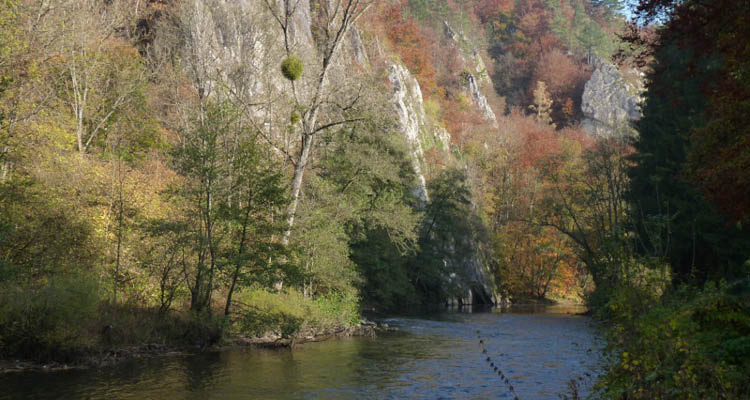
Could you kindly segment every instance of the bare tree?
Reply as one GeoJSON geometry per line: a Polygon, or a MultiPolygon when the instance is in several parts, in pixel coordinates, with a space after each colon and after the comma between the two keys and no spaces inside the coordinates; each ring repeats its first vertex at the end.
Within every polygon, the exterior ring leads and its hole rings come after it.
{"type": "MultiPolygon", "coordinates": [[[[301,125],[298,132],[301,143],[298,154],[292,158],[294,172],[290,187],[290,203],[287,214],[287,228],[283,235],[282,244],[288,244],[295,218],[304,176],[314,147],[316,134],[328,128],[356,121],[353,119],[343,119],[320,124],[319,117],[329,88],[328,78],[343,40],[358,20],[373,4],[373,0],[331,0],[322,4],[321,11],[323,15],[322,41],[319,45],[322,63],[310,90],[311,96],[305,102],[303,95],[295,81],[291,82],[292,95],[297,109],[304,110],[300,118],[301,125]]],[[[264,0],[283,33],[285,49],[288,57],[292,55],[294,49],[293,18],[301,4],[301,0],[283,0],[280,5],[272,0],[264,0]]],[[[360,100],[356,96],[353,101],[360,100]]]]}
{"type": "Polygon", "coordinates": [[[88,0],[69,0],[60,3],[53,9],[58,21],[67,28],[60,34],[58,50],[62,67],[60,71],[63,88],[63,100],[67,102],[74,117],[77,148],[80,153],[87,153],[92,144],[104,136],[114,116],[128,105],[144,81],[145,68],[138,64],[136,50],[115,38],[116,31],[126,25],[127,20],[119,9],[120,1],[88,0]]]}

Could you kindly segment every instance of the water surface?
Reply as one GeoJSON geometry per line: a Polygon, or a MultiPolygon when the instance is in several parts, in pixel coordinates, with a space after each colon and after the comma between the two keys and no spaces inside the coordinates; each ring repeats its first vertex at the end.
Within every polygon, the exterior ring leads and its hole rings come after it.
{"type": "Polygon", "coordinates": [[[49,373],[16,373],[0,375],[0,399],[32,398],[37,399],[317,399],[513,399],[504,384],[486,361],[488,354],[510,380],[520,399],[559,399],[559,394],[566,392],[568,380],[583,378],[584,391],[593,379],[586,376],[597,369],[599,346],[588,318],[571,314],[581,310],[568,308],[519,309],[513,312],[447,313],[426,318],[394,318],[384,321],[400,331],[381,334],[375,339],[353,338],[306,344],[295,350],[272,350],[240,349],[186,356],[135,360],[96,370],[72,371],[49,373]],[[477,337],[478,329],[486,344],[487,354],[482,354],[477,337]]]}

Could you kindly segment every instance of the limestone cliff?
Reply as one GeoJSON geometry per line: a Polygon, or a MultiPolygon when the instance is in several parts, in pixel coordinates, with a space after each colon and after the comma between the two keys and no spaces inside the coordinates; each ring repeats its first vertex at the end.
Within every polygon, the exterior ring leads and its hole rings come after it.
{"type": "MultiPolygon", "coordinates": [[[[283,39],[268,8],[263,3],[249,0],[187,0],[183,9],[187,14],[184,34],[186,51],[193,59],[194,68],[189,73],[203,95],[209,96],[218,91],[216,85],[217,76],[232,86],[231,91],[249,103],[260,104],[268,102],[269,108],[260,107],[258,113],[264,119],[269,135],[266,140],[286,141],[286,152],[293,148],[289,138],[282,136],[289,119],[279,110],[290,107],[293,102],[289,95],[288,84],[278,72],[278,64],[285,53],[283,39]],[[271,106],[278,117],[264,117],[271,106]]],[[[366,28],[362,31],[356,28],[350,30],[335,61],[333,84],[343,87],[357,84],[356,74],[381,73],[372,64],[385,65],[385,79],[383,90],[390,91],[393,116],[401,133],[410,147],[410,162],[417,177],[413,193],[423,206],[431,200],[427,187],[426,171],[442,167],[428,165],[424,151],[435,148],[449,159],[454,158],[454,148],[450,142],[450,134],[441,122],[426,114],[424,100],[419,82],[394,54],[390,54],[379,45],[384,38],[367,36],[366,28]]],[[[460,274],[444,278],[456,284],[467,294],[460,297],[462,303],[469,304],[478,298],[483,302],[492,301],[493,285],[484,268],[487,264],[486,253],[470,238],[454,237],[447,247],[471,248],[470,256],[448,257],[444,262],[460,274]]],[[[455,33],[446,21],[446,34],[451,46],[457,46],[467,68],[459,78],[463,80],[463,89],[480,114],[497,127],[497,119],[483,92],[483,88],[492,88],[482,60],[463,33],[455,33]]],[[[316,49],[313,19],[315,13],[309,0],[302,0],[297,4],[290,28],[293,50],[303,58],[313,72],[320,61],[316,49]]],[[[301,96],[310,96],[302,80],[296,86],[301,96]]]]}
{"type": "MultiPolygon", "coordinates": [[[[421,88],[417,81],[404,66],[397,64],[390,65],[388,78],[393,90],[393,103],[400,129],[411,148],[411,162],[419,181],[413,192],[423,205],[429,202],[429,195],[422,170],[425,162],[422,141],[438,142],[441,148],[449,149],[449,136],[445,130],[437,128],[431,132],[427,124],[421,88]]],[[[462,304],[489,303],[495,301],[492,280],[485,267],[488,265],[487,254],[479,242],[467,237],[452,236],[446,245],[447,254],[453,254],[443,261],[451,270],[460,271],[460,275],[455,273],[445,278],[457,287],[462,294],[450,301],[462,304]],[[463,251],[456,251],[459,247],[463,251]]]]}
{"type": "Polygon", "coordinates": [[[412,164],[418,180],[418,186],[414,188],[413,194],[425,205],[429,200],[425,178],[422,172],[422,165],[424,161],[424,153],[420,138],[420,134],[425,122],[422,93],[419,84],[406,68],[394,63],[390,68],[388,79],[393,89],[393,102],[400,129],[411,149],[412,164]]]}
{"type": "Polygon", "coordinates": [[[455,47],[459,52],[459,56],[462,62],[466,64],[473,64],[473,70],[468,69],[462,73],[462,80],[464,84],[464,90],[468,93],[470,98],[485,119],[491,122],[494,128],[498,128],[497,118],[482,90],[482,86],[485,85],[491,88],[493,87],[491,79],[489,75],[486,71],[486,67],[482,58],[472,45],[470,40],[461,32],[457,33],[447,21],[443,21],[443,41],[446,45],[455,47]],[[463,42],[467,46],[460,46],[463,42]]]}
{"type": "Polygon", "coordinates": [[[629,124],[641,118],[639,90],[636,86],[627,84],[616,67],[606,62],[600,62],[598,66],[585,86],[582,101],[582,110],[584,115],[583,128],[592,135],[604,136],[629,134],[633,131],[629,128],[629,124]]]}

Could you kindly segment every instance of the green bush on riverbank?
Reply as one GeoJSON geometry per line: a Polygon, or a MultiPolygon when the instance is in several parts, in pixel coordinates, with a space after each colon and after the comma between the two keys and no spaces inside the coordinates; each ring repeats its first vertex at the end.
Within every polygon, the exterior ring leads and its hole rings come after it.
{"type": "Polygon", "coordinates": [[[99,300],[96,283],[82,274],[78,274],[53,276],[38,292],[18,287],[0,288],[0,357],[7,353],[26,355],[42,358],[68,359],[95,345],[95,339],[89,334],[88,329],[95,318],[99,304],[99,300]]]}
{"type": "Polygon", "coordinates": [[[603,398],[628,399],[737,399],[750,397],[750,334],[750,287],[745,280],[732,285],[707,283],[703,289],[683,286],[660,298],[646,291],[629,287],[622,287],[615,290],[606,306],[599,311],[599,316],[612,324],[606,331],[610,361],[598,384],[599,393],[603,398]]]}
{"type": "Polygon", "coordinates": [[[355,294],[351,293],[336,294],[332,293],[313,299],[305,296],[301,293],[292,289],[279,293],[274,293],[261,289],[253,289],[242,293],[239,297],[238,306],[241,310],[236,321],[235,328],[244,335],[260,336],[266,334],[275,334],[288,339],[299,333],[310,334],[325,334],[348,328],[357,324],[360,317],[355,294]]]}
{"type": "Polygon", "coordinates": [[[132,304],[113,304],[101,301],[97,283],[81,274],[51,279],[45,286],[34,290],[17,288],[0,289],[0,359],[7,357],[29,358],[43,361],[78,362],[90,356],[117,349],[138,348],[153,344],[174,347],[202,348],[222,342],[229,335],[251,336],[276,335],[292,339],[298,335],[318,335],[338,332],[358,324],[360,316],[355,294],[329,294],[312,299],[292,289],[277,293],[259,289],[243,291],[238,297],[237,310],[228,318],[216,311],[212,314],[170,310],[165,312],[132,304]]]}

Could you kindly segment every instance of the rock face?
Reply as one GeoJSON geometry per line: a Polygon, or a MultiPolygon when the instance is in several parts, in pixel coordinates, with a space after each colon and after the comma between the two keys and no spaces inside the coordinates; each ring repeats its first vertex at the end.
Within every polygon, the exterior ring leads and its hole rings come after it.
{"type": "Polygon", "coordinates": [[[475,72],[464,71],[462,75],[464,85],[464,89],[468,94],[485,119],[491,122],[494,128],[498,128],[497,118],[494,112],[490,106],[485,95],[481,91],[480,84],[489,84],[492,88],[492,83],[489,76],[486,72],[486,67],[481,57],[473,47],[467,51],[463,50],[460,45],[461,42],[468,43],[463,33],[457,33],[447,21],[443,21],[443,42],[448,45],[456,47],[459,51],[459,57],[462,62],[466,62],[467,58],[475,65],[475,72]]]}
{"type": "MultiPolygon", "coordinates": [[[[278,71],[278,63],[284,53],[283,38],[279,36],[264,2],[252,0],[186,0],[184,10],[188,13],[188,30],[185,34],[186,54],[193,58],[196,69],[190,73],[199,90],[208,97],[218,90],[217,77],[233,86],[234,91],[245,93],[248,98],[264,98],[271,92],[282,95],[285,82],[279,73],[270,75],[264,71],[278,71]],[[247,79],[248,75],[258,79],[247,79]]],[[[445,152],[451,152],[450,133],[437,121],[431,121],[425,112],[423,95],[419,83],[405,66],[395,63],[387,67],[387,78],[391,87],[394,116],[411,150],[411,161],[417,180],[412,194],[425,206],[430,200],[425,177],[425,149],[437,148],[445,152]]],[[[462,293],[455,298],[463,304],[484,303],[493,301],[492,278],[484,269],[489,263],[486,254],[472,238],[456,236],[446,242],[447,250],[463,249],[443,260],[451,270],[458,271],[456,275],[444,278],[456,284],[462,293]]],[[[344,49],[336,62],[335,68],[351,75],[353,64],[368,70],[371,56],[373,61],[388,59],[375,36],[369,57],[360,31],[355,28],[350,31],[343,45],[344,49]]],[[[482,115],[497,127],[496,117],[481,89],[490,83],[480,56],[474,50],[461,53],[471,71],[466,72],[464,89],[482,115]]],[[[310,0],[301,0],[295,11],[291,33],[296,46],[294,50],[308,62],[314,62],[316,48],[311,30],[310,0]]],[[[463,33],[454,31],[446,22],[445,31],[451,45],[460,48],[459,43],[468,43],[463,33]]],[[[280,8],[283,3],[277,0],[280,8]]]]}
{"type": "Polygon", "coordinates": [[[461,271],[462,277],[452,273],[448,280],[457,285],[461,294],[450,302],[451,305],[464,305],[499,304],[492,282],[491,273],[488,269],[490,261],[487,257],[489,253],[481,247],[480,241],[474,240],[471,238],[454,238],[449,247],[454,250],[458,247],[462,247],[470,250],[471,257],[451,257],[443,261],[448,265],[452,265],[454,270],[461,271]]]}
{"type": "Polygon", "coordinates": [[[582,101],[582,110],[584,115],[583,128],[592,135],[608,137],[607,136],[628,134],[630,122],[637,121],[641,116],[640,101],[636,89],[626,83],[615,66],[601,62],[585,86],[582,101]]]}
{"type": "MultiPolygon", "coordinates": [[[[424,155],[422,140],[436,141],[444,148],[449,148],[449,135],[445,129],[439,128],[430,133],[426,124],[426,120],[421,89],[419,84],[406,68],[398,64],[390,65],[388,78],[393,90],[393,103],[401,131],[411,147],[412,165],[419,180],[412,193],[425,205],[429,202],[429,196],[422,170],[424,155]],[[425,139],[424,135],[433,135],[425,139]]],[[[452,237],[447,244],[447,254],[454,254],[442,261],[454,271],[462,271],[459,275],[454,274],[446,278],[459,288],[462,294],[455,299],[456,303],[463,304],[492,303],[494,299],[490,275],[484,269],[489,263],[485,256],[485,252],[470,238],[462,237],[452,237]],[[456,251],[459,247],[464,251],[456,251]]]]}
{"type": "Polygon", "coordinates": [[[486,120],[491,122],[494,128],[498,128],[497,118],[484,95],[480,90],[476,79],[472,73],[465,73],[464,77],[465,81],[465,88],[469,93],[477,108],[479,109],[486,120]]]}
{"type": "Polygon", "coordinates": [[[349,33],[349,42],[351,49],[352,53],[352,57],[361,67],[366,67],[368,62],[368,57],[358,28],[355,25],[349,33]]]}
{"type": "Polygon", "coordinates": [[[412,164],[419,183],[412,192],[425,205],[429,200],[425,179],[422,173],[422,166],[424,153],[419,137],[421,128],[424,124],[425,115],[423,105],[423,99],[421,89],[418,83],[405,67],[395,64],[390,67],[388,79],[393,89],[393,102],[399,123],[400,129],[411,148],[412,164]]]}

